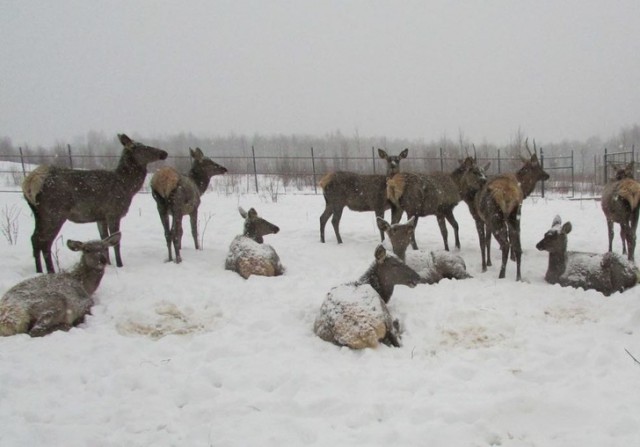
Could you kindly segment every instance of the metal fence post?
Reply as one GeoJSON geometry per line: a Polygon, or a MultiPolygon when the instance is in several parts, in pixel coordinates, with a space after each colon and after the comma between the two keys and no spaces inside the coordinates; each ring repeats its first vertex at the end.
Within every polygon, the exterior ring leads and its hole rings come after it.
{"type": "Polygon", "coordinates": [[[498,163],[498,174],[501,174],[501,152],[499,148],[497,153],[498,163]]]}
{"type": "Polygon", "coordinates": [[[444,148],[440,147],[440,168],[442,173],[444,170],[443,153],[443,149],[444,148]]]}
{"type": "Polygon", "coordinates": [[[604,174],[603,179],[604,177],[604,183],[606,184],[608,180],[607,164],[608,158],[608,151],[606,147],[604,149],[604,161],[603,165],[604,170],[604,174]]]}
{"type": "Polygon", "coordinates": [[[71,148],[70,144],[67,144],[68,151],[69,163],[70,168],[73,169],[73,161],[71,152],[71,148]]]}
{"type": "Polygon", "coordinates": [[[371,151],[372,149],[372,160],[373,170],[373,174],[376,174],[376,170],[375,155],[375,149],[372,145],[371,151]]]}
{"type": "Polygon", "coordinates": [[[574,151],[572,148],[571,155],[571,173],[572,193],[572,197],[575,197],[575,189],[574,166],[574,151]]]}
{"type": "Polygon", "coordinates": [[[26,177],[26,173],[25,166],[24,158],[23,154],[22,147],[19,147],[20,156],[22,169],[23,175],[23,177],[26,177]]]}
{"type": "Polygon", "coordinates": [[[313,178],[314,194],[318,195],[317,194],[317,189],[316,174],[315,163],[314,154],[314,150],[312,146],[311,148],[311,152],[312,168],[313,178]]]}
{"type": "MultiPolygon", "coordinates": [[[[543,171],[544,169],[544,156],[543,149],[544,148],[540,147],[540,165],[542,169],[543,171]]],[[[544,198],[545,190],[545,181],[543,180],[541,180],[541,197],[544,198]]]]}
{"type": "Polygon", "coordinates": [[[252,155],[254,172],[255,188],[256,193],[258,193],[258,181],[256,164],[255,150],[253,145],[252,148],[252,155]]]}

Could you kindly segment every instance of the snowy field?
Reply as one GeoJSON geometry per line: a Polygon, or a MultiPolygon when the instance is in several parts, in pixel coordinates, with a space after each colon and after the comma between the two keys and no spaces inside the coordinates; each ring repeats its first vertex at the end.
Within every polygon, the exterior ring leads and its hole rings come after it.
{"type": "MultiPolygon", "coordinates": [[[[515,283],[515,263],[508,263],[506,280],[497,280],[499,251],[494,241],[493,268],[482,274],[476,232],[464,202],[455,211],[461,226],[461,252],[474,279],[408,288],[397,286],[389,308],[402,324],[402,346],[353,351],[326,343],[312,333],[313,322],[326,292],[334,285],[357,279],[371,263],[379,237],[373,214],[344,211],[341,228],[344,245],[337,245],[330,223],[327,227],[327,244],[319,243],[318,218],[325,205],[321,195],[280,195],[276,204],[261,195],[225,196],[211,191],[202,198],[201,217],[211,216],[204,234],[204,251],[194,251],[186,218],[182,265],[165,263],[166,248],[154,201],[149,194],[137,194],[123,223],[123,268],[109,267],[95,297],[93,313],[83,326],[37,339],[22,335],[0,339],[0,446],[8,446],[446,446],[640,446],[640,367],[625,350],[640,358],[640,288],[606,298],[597,292],[562,288],[544,283],[547,255],[534,249],[556,214],[573,223],[569,249],[604,252],[607,246],[605,221],[598,201],[527,199],[522,211],[523,282],[515,283]],[[245,279],[223,268],[228,245],[243,226],[236,206],[255,207],[260,215],[281,227],[280,233],[265,238],[278,252],[287,270],[283,277],[245,279]]],[[[0,238],[0,294],[35,272],[29,239],[33,228],[33,219],[20,193],[0,193],[0,211],[14,205],[21,210],[17,245],[0,238]]],[[[442,244],[434,217],[420,220],[416,237],[421,248],[440,249],[442,244]]],[[[63,239],[97,239],[95,224],[64,224],[63,239]]],[[[59,265],[69,269],[79,258],[59,241],[59,265]]],[[[614,246],[619,251],[621,246],[618,234],[614,246]]]]}

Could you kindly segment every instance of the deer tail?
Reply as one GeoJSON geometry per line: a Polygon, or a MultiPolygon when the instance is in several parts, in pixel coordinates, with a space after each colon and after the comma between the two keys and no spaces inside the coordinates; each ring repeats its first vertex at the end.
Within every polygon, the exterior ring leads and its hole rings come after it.
{"type": "Polygon", "coordinates": [[[319,182],[319,186],[323,189],[325,189],[327,185],[331,183],[335,177],[335,173],[331,172],[323,176],[319,182]]]}
{"type": "Polygon", "coordinates": [[[406,177],[400,174],[396,174],[391,178],[387,180],[387,198],[396,205],[399,205],[399,201],[402,196],[403,195],[406,183],[406,177]]]}
{"type": "Polygon", "coordinates": [[[24,196],[29,203],[35,206],[39,205],[36,198],[41,191],[45,181],[48,176],[50,167],[43,165],[41,165],[27,175],[22,182],[22,189],[24,196]]]}
{"type": "Polygon", "coordinates": [[[632,179],[624,179],[620,181],[618,189],[618,196],[621,197],[629,203],[632,209],[636,209],[640,201],[640,183],[632,179]]]}
{"type": "Polygon", "coordinates": [[[180,175],[173,167],[162,167],[152,177],[150,185],[153,191],[154,191],[162,197],[166,199],[177,186],[180,179],[180,175]]]}

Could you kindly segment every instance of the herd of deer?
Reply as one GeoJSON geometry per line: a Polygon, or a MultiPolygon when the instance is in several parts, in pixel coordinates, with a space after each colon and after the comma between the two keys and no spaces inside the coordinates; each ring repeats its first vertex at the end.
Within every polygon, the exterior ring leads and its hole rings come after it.
{"type": "MultiPolygon", "coordinates": [[[[414,286],[419,283],[433,283],[443,278],[469,278],[462,257],[449,253],[447,221],[454,230],[455,248],[460,248],[459,227],[452,211],[460,201],[466,202],[477,229],[483,272],[491,265],[490,248],[492,235],[498,241],[502,255],[499,278],[504,278],[509,257],[516,262],[516,280],[521,280],[522,249],[520,231],[522,201],[532,193],[537,183],[549,178],[538,159],[535,143],[533,153],[525,143],[529,156],[517,172],[489,177],[485,173],[489,165],[479,166],[475,157],[467,156],[452,173],[421,174],[400,172],[400,162],[408,156],[408,148],[395,157],[379,148],[378,155],[387,162],[387,175],[366,175],[340,171],[327,174],[320,181],[326,205],[320,217],[320,240],[325,243],[324,229],[330,216],[338,244],[342,242],[338,226],[345,206],[354,211],[374,211],[382,240],[389,236],[395,256],[389,256],[381,245],[376,250],[374,263],[361,279],[348,285],[352,292],[364,285],[383,301],[379,307],[384,314],[395,284],[414,286]],[[415,230],[419,217],[436,216],[444,244],[444,251],[427,253],[422,267],[405,255],[409,244],[418,251],[415,230]],[[391,223],[384,221],[384,212],[391,208],[391,223]],[[399,224],[403,213],[407,214],[407,223],[399,224]]],[[[41,165],[30,173],[23,182],[23,192],[36,222],[31,239],[36,272],[43,273],[41,256],[48,274],[25,280],[9,290],[0,301],[0,335],[19,333],[42,335],[58,329],[67,329],[81,322],[92,306],[91,295],[99,284],[109,260],[108,248],[113,246],[117,267],[123,266],[120,250],[120,222],[146,178],[148,164],[168,158],[166,151],[139,143],[122,134],[118,136],[124,148],[116,170],[78,170],[41,165]],[[77,223],[96,222],[102,240],[85,242],[67,241],[70,249],[83,252],[79,264],[70,272],[54,273],[51,247],[65,220],[77,223]]],[[[634,259],[640,199],[640,184],[633,179],[633,163],[617,169],[615,178],[606,185],[602,197],[602,208],[606,216],[609,241],[609,254],[599,255],[567,251],[567,236],[572,226],[556,217],[537,249],[549,251],[549,265],[545,279],[550,283],[597,290],[606,295],[631,287],[639,281],[634,259]],[[613,223],[619,224],[625,258],[612,252],[613,223]]],[[[188,175],[164,166],[153,175],[150,185],[164,231],[169,260],[181,263],[182,216],[189,215],[195,248],[199,249],[197,219],[201,195],[206,191],[213,176],[226,173],[227,169],[211,160],[198,148],[191,151],[192,167],[188,175]]],[[[244,221],[244,233],[232,241],[225,266],[246,278],[253,274],[276,276],[284,271],[275,250],[263,243],[263,236],[279,232],[278,227],[259,217],[253,208],[247,212],[239,208],[244,221]]],[[[339,293],[329,293],[320,314],[334,319],[330,323],[318,316],[316,331],[324,339],[343,344],[333,329],[354,326],[352,316],[334,326],[339,293]]],[[[384,333],[367,336],[398,344],[397,324],[383,314],[384,333]]]]}

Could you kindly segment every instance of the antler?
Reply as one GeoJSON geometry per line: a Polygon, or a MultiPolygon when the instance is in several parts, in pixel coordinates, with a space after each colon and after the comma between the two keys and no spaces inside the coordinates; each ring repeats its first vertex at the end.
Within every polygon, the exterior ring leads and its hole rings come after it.
{"type": "Polygon", "coordinates": [[[477,161],[477,154],[475,144],[472,144],[474,152],[474,160],[477,161]]]}

